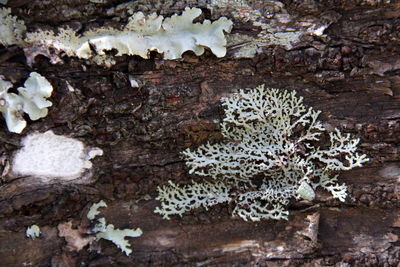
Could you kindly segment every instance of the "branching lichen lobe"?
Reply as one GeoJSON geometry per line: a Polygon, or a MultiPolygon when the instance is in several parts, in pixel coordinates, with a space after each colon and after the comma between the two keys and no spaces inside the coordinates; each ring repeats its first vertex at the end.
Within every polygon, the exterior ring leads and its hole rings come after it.
{"type": "Polygon", "coordinates": [[[359,167],[368,160],[366,156],[355,152],[360,139],[352,139],[349,134],[343,134],[337,129],[329,133],[330,146],[326,148],[318,146],[320,138],[326,130],[317,119],[320,113],[303,105],[303,98],[295,96],[297,92],[266,88],[262,85],[250,91],[241,90],[238,94],[222,100],[225,111],[225,117],[221,126],[221,133],[228,142],[202,145],[194,151],[188,149],[181,154],[189,169],[189,173],[212,178],[212,181],[202,184],[195,183],[181,187],[172,183],[158,188],[159,195],[157,199],[161,201],[161,207],[157,207],[155,211],[167,219],[173,214],[181,215],[188,210],[202,206],[207,207],[224,202],[233,201],[236,205],[232,214],[246,220],[258,221],[262,219],[287,219],[289,213],[285,208],[291,199],[305,199],[311,201],[315,198],[315,189],[320,186],[331,193],[334,197],[344,202],[347,195],[347,186],[337,183],[338,171],[359,167]],[[254,177],[262,175],[263,179],[259,185],[254,181],[254,177]]]}

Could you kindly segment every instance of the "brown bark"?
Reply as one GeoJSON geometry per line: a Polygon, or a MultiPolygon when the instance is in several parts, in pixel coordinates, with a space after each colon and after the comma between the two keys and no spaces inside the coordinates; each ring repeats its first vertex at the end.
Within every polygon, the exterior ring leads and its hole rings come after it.
{"type": "MultiPolygon", "coordinates": [[[[159,54],[147,60],[136,57],[118,57],[116,65],[109,69],[89,64],[82,59],[63,57],[64,64],[51,65],[45,57],[38,57],[32,68],[27,66],[22,48],[0,46],[0,73],[13,82],[22,83],[30,71],[35,70],[50,80],[56,90],[52,97],[53,106],[46,118],[29,124],[22,135],[10,134],[4,124],[0,132],[2,157],[8,160],[19,146],[21,137],[30,132],[52,129],[55,133],[76,137],[88,145],[103,148],[104,156],[94,159],[94,177],[87,183],[55,183],[43,185],[28,177],[4,180],[0,190],[0,257],[2,266],[286,266],[398,266],[400,259],[400,159],[400,5],[393,1],[334,1],[282,1],[283,7],[294,21],[330,22],[323,36],[304,35],[291,49],[275,45],[261,47],[259,54],[249,59],[234,58],[235,47],[228,47],[227,57],[217,58],[209,52],[199,58],[187,52],[181,61],[163,61],[159,54]],[[320,119],[330,126],[360,138],[360,151],[371,159],[364,167],[341,173],[340,180],[349,185],[349,196],[344,204],[334,200],[326,192],[318,191],[314,202],[291,203],[289,221],[246,222],[230,216],[231,206],[219,204],[208,211],[199,209],[168,221],[153,213],[155,206],[156,187],[170,180],[181,183],[192,179],[178,153],[188,147],[194,148],[208,141],[220,140],[218,121],[224,116],[219,99],[243,88],[252,88],[260,84],[297,91],[308,105],[322,111],[320,119]],[[86,215],[89,206],[102,198],[110,206],[102,211],[108,221],[121,228],[141,228],[145,234],[138,238],[129,238],[133,252],[128,258],[110,241],[94,242],[78,252],[69,250],[64,238],[58,236],[57,226],[71,220],[75,228],[88,226],[86,215]],[[33,240],[25,238],[25,229],[32,224],[40,225],[43,233],[41,238],[33,240]],[[130,88],[128,74],[140,83],[138,88],[130,88]],[[68,91],[67,82],[75,88],[75,92],[68,91]]],[[[100,5],[87,1],[31,1],[9,0],[12,11],[26,22],[29,30],[48,26],[75,25],[84,26],[109,22],[113,16],[106,16],[106,11],[123,2],[113,0],[100,5]]],[[[206,18],[214,19],[223,14],[235,21],[232,33],[243,33],[256,36],[260,28],[233,16],[235,10],[225,9],[210,11],[206,4],[211,1],[137,1],[133,8],[149,13],[155,11],[167,16],[180,11],[186,6],[202,7],[206,18]]],[[[248,5],[264,14],[272,1],[256,0],[248,5]]],[[[116,13],[124,21],[123,11],[116,13]]]]}

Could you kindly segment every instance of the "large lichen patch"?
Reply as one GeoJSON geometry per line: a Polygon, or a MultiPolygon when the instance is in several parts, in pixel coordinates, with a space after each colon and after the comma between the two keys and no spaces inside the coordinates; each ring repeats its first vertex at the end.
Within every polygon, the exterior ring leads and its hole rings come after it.
{"type": "Polygon", "coordinates": [[[206,208],[224,202],[231,202],[235,204],[233,215],[248,220],[256,221],[267,218],[278,219],[287,219],[289,213],[286,207],[291,199],[313,201],[316,187],[322,187],[341,201],[345,201],[348,187],[337,182],[338,172],[361,166],[368,160],[366,156],[355,152],[360,139],[354,139],[348,134],[343,134],[337,129],[329,133],[317,119],[320,113],[304,105],[301,97],[297,97],[295,91],[290,92],[283,90],[264,88],[264,86],[259,86],[253,90],[247,91],[241,90],[239,94],[223,99],[225,110],[225,117],[221,126],[221,132],[227,141],[220,143],[203,145],[193,151],[189,149],[183,152],[182,156],[190,170],[189,173],[207,177],[207,183],[195,183],[179,186],[170,181],[168,185],[158,187],[158,199],[162,205],[154,210],[166,219],[175,214],[181,215],[190,210],[201,206],[206,208]],[[320,140],[323,135],[329,136],[329,145],[322,144],[320,140]]]}
{"type": "Polygon", "coordinates": [[[200,16],[202,13],[201,9],[195,8],[186,8],[181,15],[174,15],[168,18],[154,14],[146,16],[141,12],[137,12],[130,17],[128,23],[120,30],[108,27],[99,28],[87,31],[80,35],[70,28],[64,29],[59,29],[58,34],[51,31],[38,31],[27,34],[26,42],[31,46],[41,46],[47,48],[51,47],[57,51],[66,53],[69,56],[74,56],[86,59],[96,56],[106,56],[106,52],[115,49],[117,52],[116,56],[127,55],[137,55],[148,59],[150,51],[156,51],[163,54],[164,59],[179,59],[185,51],[192,51],[197,55],[204,54],[205,48],[209,48],[217,57],[223,57],[226,53],[226,40],[223,32],[230,32],[232,25],[231,21],[223,17],[213,22],[205,20],[201,23],[193,23],[193,20],[200,16]]]}

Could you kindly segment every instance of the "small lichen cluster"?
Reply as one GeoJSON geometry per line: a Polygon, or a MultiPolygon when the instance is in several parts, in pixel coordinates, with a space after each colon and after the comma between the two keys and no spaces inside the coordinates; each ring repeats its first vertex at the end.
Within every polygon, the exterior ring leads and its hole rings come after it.
{"type": "Polygon", "coordinates": [[[48,112],[48,109],[53,103],[45,99],[50,97],[53,90],[53,88],[46,78],[35,72],[32,72],[27,80],[25,81],[24,86],[17,89],[20,94],[10,93],[7,91],[13,86],[12,83],[4,80],[0,76],[0,111],[5,119],[8,127],[9,131],[16,133],[21,133],[26,126],[27,123],[23,117],[23,113],[28,113],[30,120],[37,120],[46,116],[48,112]]]}
{"type": "Polygon", "coordinates": [[[34,225],[29,226],[26,230],[26,237],[30,238],[34,240],[35,240],[35,238],[39,237],[41,233],[39,226],[34,224],[34,225]]]}
{"type": "MultiPolygon", "coordinates": [[[[226,40],[223,32],[230,32],[233,22],[223,17],[213,22],[205,20],[201,23],[193,23],[193,20],[200,16],[202,12],[199,8],[186,8],[181,15],[174,15],[168,18],[154,14],[146,16],[141,12],[137,12],[130,17],[128,22],[121,31],[111,28],[99,28],[87,31],[80,35],[70,28],[64,29],[60,29],[57,34],[50,31],[40,31],[27,34],[26,42],[31,45],[41,45],[47,48],[51,47],[57,51],[63,51],[69,56],[75,56],[86,59],[96,56],[106,56],[106,52],[115,49],[117,52],[116,56],[127,55],[137,55],[145,58],[149,58],[149,51],[156,51],[163,54],[164,59],[175,59],[180,58],[185,51],[193,51],[196,55],[200,55],[204,53],[206,47],[210,49],[216,56],[221,57],[226,54],[226,40]]],[[[105,60],[97,58],[96,62],[105,60]]]]}
{"type": "Polygon", "coordinates": [[[295,91],[290,91],[266,88],[262,85],[249,91],[242,90],[233,96],[222,100],[225,111],[225,117],[221,125],[221,132],[226,141],[222,143],[202,145],[194,151],[187,149],[181,155],[190,169],[189,173],[210,178],[207,183],[195,183],[179,186],[170,181],[168,185],[158,187],[158,198],[162,205],[154,210],[166,219],[175,214],[181,215],[190,210],[201,206],[206,208],[222,202],[231,202],[236,204],[232,214],[246,220],[258,221],[262,219],[288,219],[288,212],[286,208],[291,199],[301,199],[314,200],[316,187],[321,187],[330,192],[336,198],[345,202],[347,187],[343,184],[337,184],[338,171],[359,167],[368,160],[366,156],[355,152],[360,139],[354,139],[348,134],[343,134],[337,129],[329,133],[317,119],[321,112],[305,107],[302,97],[297,97],[295,91]],[[319,139],[325,134],[329,135],[330,145],[325,147],[320,144],[319,139]]]}
{"type": "MultiPolygon", "coordinates": [[[[108,240],[112,242],[128,256],[132,251],[129,242],[124,238],[129,237],[140,237],[143,233],[140,228],[135,229],[115,229],[114,224],[107,224],[105,219],[106,218],[102,217],[98,219],[97,218],[97,222],[95,226],[92,230],[93,233],[96,233],[96,240],[103,239],[108,240]]],[[[101,201],[92,205],[88,212],[87,217],[92,222],[99,213],[98,209],[102,207],[107,207],[107,205],[102,199],[101,201]]]]}

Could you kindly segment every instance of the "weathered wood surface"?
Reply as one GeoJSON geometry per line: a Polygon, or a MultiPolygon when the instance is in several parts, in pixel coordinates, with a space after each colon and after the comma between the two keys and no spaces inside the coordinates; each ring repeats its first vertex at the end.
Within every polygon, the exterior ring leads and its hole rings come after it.
{"type": "MultiPolygon", "coordinates": [[[[110,69],[94,66],[75,58],[63,58],[65,64],[51,65],[46,58],[38,58],[32,68],[28,68],[22,49],[16,47],[0,48],[0,75],[21,84],[31,70],[35,70],[48,78],[56,89],[52,99],[53,105],[48,116],[40,121],[30,123],[22,135],[9,134],[3,122],[0,134],[3,157],[7,160],[19,146],[20,138],[28,132],[52,129],[56,133],[76,137],[88,145],[102,148],[105,155],[94,160],[94,176],[89,182],[41,184],[30,177],[3,180],[0,193],[0,266],[290,266],[398,266],[400,259],[400,97],[400,4],[394,1],[344,1],[283,1],[281,7],[293,21],[330,22],[323,36],[306,35],[290,49],[274,45],[262,47],[259,54],[249,59],[233,58],[236,47],[229,47],[227,57],[217,59],[209,52],[198,58],[188,52],[181,61],[163,61],[159,54],[148,60],[132,57],[117,58],[118,64],[110,69]],[[200,209],[168,221],[153,213],[155,206],[156,187],[170,180],[181,182],[192,180],[178,154],[186,147],[196,147],[204,142],[221,139],[218,123],[224,115],[219,100],[241,88],[251,88],[259,84],[298,91],[308,105],[323,111],[321,118],[327,127],[336,127],[361,139],[360,151],[367,154],[371,160],[362,168],[342,173],[340,179],[349,185],[350,193],[344,204],[334,200],[324,192],[318,191],[316,201],[290,204],[290,221],[266,221],[254,223],[231,218],[229,205],[219,205],[208,211],[200,209]],[[129,258],[109,241],[96,242],[78,252],[68,249],[64,238],[58,237],[57,225],[72,220],[75,227],[88,228],[86,216],[89,205],[103,198],[110,206],[102,211],[108,221],[118,227],[140,227],[144,232],[143,236],[129,239],[134,251],[129,258]],[[33,240],[25,238],[25,229],[32,224],[41,225],[43,238],[33,240]],[[140,88],[130,88],[128,74],[140,83],[140,88]],[[75,93],[68,90],[67,81],[75,88],[75,93]]],[[[97,4],[86,1],[32,1],[10,0],[8,5],[13,7],[13,13],[24,19],[30,30],[48,25],[53,26],[109,22],[114,16],[105,16],[107,11],[123,1],[109,1],[105,4],[97,4]]],[[[156,11],[164,16],[179,12],[186,6],[202,7],[208,19],[224,15],[235,21],[232,33],[244,33],[256,36],[260,29],[249,22],[234,17],[234,8],[209,10],[205,1],[135,1],[134,9],[146,12],[156,11]]],[[[279,2],[256,0],[248,5],[264,14],[279,2]]]]}

